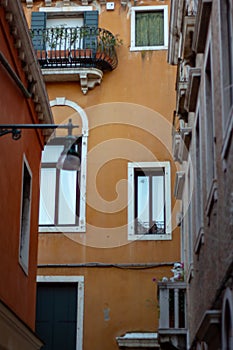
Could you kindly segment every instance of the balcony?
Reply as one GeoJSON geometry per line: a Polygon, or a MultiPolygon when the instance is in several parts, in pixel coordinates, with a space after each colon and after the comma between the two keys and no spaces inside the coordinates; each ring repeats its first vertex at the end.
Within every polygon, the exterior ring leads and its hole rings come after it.
{"type": "Polygon", "coordinates": [[[162,349],[186,349],[187,326],[186,315],[186,283],[177,281],[171,282],[170,280],[165,282],[158,282],[159,302],[160,311],[159,328],[158,332],[159,336],[159,342],[162,349]]]}
{"type": "Polygon", "coordinates": [[[168,60],[169,64],[175,65],[178,63],[179,51],[180,42],[181,38],[182,22],[182,16],[184,5],[184,0],[175,0],[171,2],[170,19],[169,39],[168,56],[168,60]]]}
{"type": "Polygon", "coordinates": [[[179,162],[179,153],[180,145],[181,141],[180,128],[181,123],[185,123],[181,120],[179,119],[177,114],[176,111],[174,111],[173,115],[173,119],[172,138],[172,153],[174,161],[179,162]]]}
{"type": "Polygon", "coordinates": [[[56,28],[51,28],[31,30],[32,41],[35,49],[37,58],[41,68],[45,81],[80,81],[82,91],[85,95],[88,90],[96,85],[101,83],[102,77],[104,72],[113,70],[117,67],[118,61],[115,47],[118,45],[118,39],[110,32],[102,28],[82,27],[69,28],[67,27],[58,27],[56,28]]]}
{"type": "Polygon", "coordinates": [[[185,172],[183,171],[179,171],[177,172],[176,173],[175,183],[174,190],[174,194],[175,198],[180,199],[182,199],[183,190],[184,186],[185,178],[185,172]]]}
{"type": "Polygon", "coordinates": [[[180,128],[181,141],[180,143],[179,154],[178,159],[179,157],[180,162],[187,161],[188,157],[189,151],[192,135],[192,128],[187,126],[180,128]]]}
{"type": "Polygon", "coordinates": [[[186,16],[195,16],[197,15],[198,3],[199,0],[186,0],[186,16]]]}
{"type": "Polygon", "coordinates": [[[201,78],[201,69],[199,68],[190,68],[189,73],[189,82],[186,94],[185,103],[185,108],[190,112],[195,112],[196,108],[197,99],[198,95],[200,82],[201,78]]]}
{"type": "Polygon", "coordinates": [[[194,56],[192,49],[192,44],[193,36],[195,21],[195,16],[185,16],[184,19],[183,28],[183,32],[182,51],[183,57],[188,60],[189,60],[191,66],[195,65],[194,64],[195,59],[194,56]]]}
{"type": "Polygon", "coordinates": [[[188,85],[188,77],[190,66],[185,62],[187,61],[183,60],[179,59],[178,64],[177,70],[176,85],[177,96],[176,107],[176,112],[179,116],[179,118],[185,120],[183,121],[187,121],[188,115],[187,111],[185,108],[185,98],[186,92],[188,85]]]}
{"type": "Polygon", "coordinates": [[[193,50],[197,53],[204,53],[205,46],[207,37],[209,23],[212,5],[212,0],[199,0],[198,4],[196,20],[194,33],[193,40],[193,50]]]}
{"type": "Polygon", "coordinates": [[[188,124],[181,118],[180,114],[177,114],[175,110],[173,116],[172,141],[172,152],[174,161],[181,163],[184,161],[187,161],[191,141],[192,133],[192,128],[188,126],[188,124]]]}

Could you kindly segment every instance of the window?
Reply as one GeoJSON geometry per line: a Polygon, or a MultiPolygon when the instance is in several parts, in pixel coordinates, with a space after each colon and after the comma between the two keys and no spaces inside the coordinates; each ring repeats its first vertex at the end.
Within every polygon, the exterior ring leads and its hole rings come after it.
{"type": "Polygon", "coordinates": [[[203,219],[203,179],[202,181],[203,176],[202,169],[203,169],[202,160],[202,136],[201,119],[199,111],[197,113],[195,128],[195,136],[194,140],[195,144],[195,162],[194,175],[195,189],[194,193],[195,197],[195,220],[196,240],[196,244],[195,251],[197,252],[199,249],[199,245],[202,239],[203,233],[203,226],[204,228],[203,219]]]}
{"type": "Polygon", "coordinates": [[[82,137],[77,140],[78,143],[75,147],[80,150],[81,169],[78,173],[73,171],[61,172],[57,171],[56,166],[57,160],[61,153],[64,147],[64,138],[53,139],[46,147],[42,155],[41,180],[40,202],[39,225],[39,232],[86,232],[86,180],[87,166],[86,161],[87,157],[88,135],[89,128],[87,115],[83,109],[74,102],[63,97],[58,97],[50,102],[50,107],[61,106],[66,106],[71,108],[73,114],[77,113],[81,119],[80,127],[80,134],[82,137]],[[59,211],[63,210],[62,208],[67,211],[67,218],[65,218],[65,213],[60,213],[59,219],[59,211]],[[46,176],[48,177],[51,185],[46,182],[46,176]],[[68,197],[71,202],[66,202],[68,197]],[[68,188],[67,193],[63,192],[68,188]]]}
{"type": "Polygon", "coordinates": [[[36,332],[44,342],[43,350],[62,350],[66,349],[73,350],[82,350],[83,336],[83,318],[84,276],[37,276],[37,295],[36,318],[36,332]]]}
{"type": "MultiPolygon", "coordinates": [[[[55,138],[45,148],[42,154],[41,177],[40,198],[40,202],[39,225],[44,226],[67,226],[71,225],[75,226],[79,226],[79,204],[80,200],[79,179],[79,172],[75,171],[60,170],[56,168],[57,162],[60,155],[64,148],[64,138],[55,138]]],[[[77,153],[81,155],[81,144],[82,138],[79,138],[74,146],[77,153]]]]}
{"type": "Polygon", "coordinates": [[[93,35],[87,31],[87,27],[94,28],[98,28],[98,11],[91,11],[92,7],[86,6],[88,7],[77,7],[67,8],[63,7],[59,8],[52,7],[48,8],[40,8],[40,12],[32,12],[31,24],[32,34],[32,40],[35,50],[61,50],[65,51],[69,49],[77,49],[86,48],[90,43],[92,38],[93,41],[93,35]],[[85,29],[85,36],[81,28],[85,29]],[[84,37],[83,40],[79,38],[84,37]]]}
{"type": "Polygon", "coordinates": [[[192,276],[193,255],[193,228],[194,224],[193,209],[193,195],[192,197],[193,191],[193,174],[192,163],[191,161],[188,168],[187,179],[187,201],[188,199],[187,206],[187,228],[185,232],[187,233],[187,239],[188,249],[187,253],[188,267],[188,280],[190,280],[192,276]]]}
{"type": "Polygon", "coordinates": [[[223,88],[223,110],[222,114],[223,130],[223,148],[222,153],[223,159],[227,157],[228,147],[232,136],[233,120],[232,115],[233,117],[233,7],[232,0],[221,0],[221,6],[220,10],[221,16],[221,49],[222,75],[221,73],[223,88]]]}
{"type": "Polygon", "coordinates": [[[128,227],[129,239],[171,239],[171,210],[170,187],[170,166],[169,162],[144,162],[140,163],[128,163],[128,179],[129,183],[128,200],[128,227]]]}
{"type": "Polygon", "coordinates": [[[146,50],[154,50],[167,49],[168,43],[168,10],[167,6],[143,6],[139,7],[133,7],[131,10],[131,51],[146,50]]]}
{"type": "Polygon", "coordinates": [[[228,286],[225,291],[223,296],[222,309],[222,315],[221,328],[222,332],[221,336],[222,340],[222,344],[221,349],[224,350],[229,350],[233,348],[233,336],[232,332],[233,326],[233,295],[232,291],[228,286]]]}
{"type": "Polygon", "coordinates": [[[206,103],[205,110],[206,115],[205,120],[206,135],[205,139],[206,143],[206,177],[207,199],[207,204],[206,211],[208,216],[211,207],[216,193],[216,182],[215,153],[215,130],[214,126],[213,99],[213,84],[212,69],[211,50],[211,46],[210,46],[205,66],[205,99],[206,103]]]}
{"type": "Polygon", "coordinates": [[[23,177],[22,190],[21,215],[21,224],[20,237],[19,256],[19,260],[22,267],[26,274],[28,272],[29,254],[30,229],[30,223],[31,201],[31,188],[32,182],[31,171],[25,157],[24,156],[22,179],[23,177]]]}
{"type": "MultiPolygon", "coordinates": [[[[57,50],[62,49],[66,49],[68,41],[67,40],[67,36],[70,36],[71,42],[74,35],[77,27],[82,27],[84,24],[83,16],[71,18],[49,17],[47,16],[46,22],[47,36],[48,39],[46,43],[46,50],[54,49],[53,48],[57,50]],[[53,29],[57,27],[57,31],[53,29]]],[[[80,36],[77,31],[77,38],[73,44],[69,44],[69,48],[71,49],[75,47],[82,48],[83,46],[83,40],[81,43],[80,36]]]]}
{"type": "Polygon", "coordinates": [[[224,122],[224,131],[226,131],[227,126],[227,122],[230,117],[232,111],[233,105],[233,43],[232,45],[233,37],[233,8],[231,0],[221,0],[221,25],[222,31],[221,29],[222,39],[222,51],[223,67],[222,65],[223,73],[223,88],[224,110],[223,116],[224,122]]]}

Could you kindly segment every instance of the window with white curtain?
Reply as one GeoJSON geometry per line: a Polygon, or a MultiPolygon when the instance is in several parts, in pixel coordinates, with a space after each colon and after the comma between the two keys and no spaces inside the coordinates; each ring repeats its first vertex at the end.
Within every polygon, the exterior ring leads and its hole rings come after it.
{"type": "Polygon", "coordinates": [[[142,162],[138,163],[128,163],[128,179],[129,183],[128,200],[128,235],[129,239],[134,239],[138,237],[142,239],[166,239],[170,238],[171,232],[171,224],[170,220],[171,212],[170,183],[170,166],[169,162],[142,162]]]}

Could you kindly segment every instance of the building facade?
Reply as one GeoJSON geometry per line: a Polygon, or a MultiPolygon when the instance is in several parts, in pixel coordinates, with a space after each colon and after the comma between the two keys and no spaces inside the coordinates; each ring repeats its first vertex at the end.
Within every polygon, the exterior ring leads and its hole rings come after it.
{"type": "Polygon", "coordinates": [[[170,1],[150,1],[141,3],[137,1],[27,1],[21,1],[31,30],[33,43],[46,85],[55,122],[63,124],[69,119],[80,128],[73,129],[74,147],[81,158],[80,172],[73,172],[69,175],[62,169],[56,171],[57,151],[64,140],[64,134],[60,131],[48,142],[42,157],[38,258],[37,331],[47,344],[45,349],[90,349],[147,348],[151,347],[158,348],[158,305],[155,280],[171,274],[172,265],[178,261],[180,244],[179,229],[176,225],[176,201],[171,195],[174,189],[176,166],[172,158],[171,132],[172,126],[172,112],[175,100],[175,91],[170,87],[175,85],[175,68],[167,64],[168,32],[170,1]]]}
{"type": "Polygon", "coordinates": [[[37,253],[38,237],[39,181],[40,171],[40,159],[45,140],[41,130],[23,130],[20,138],[20,130],[2,127],[6,124],[33,124],[40,123],[47,124],[53,122],[48,99],[40,69],[36,61],[36,57],[31,42],[27,24],[20,1],[0,1],[0,82],[1,86],[0,103],[0,125],[1,165],[0,194],[1,198],[0,207],[0,255],[1,259],[0,276],[0,349],[40,349],[42,345],[40,338],[35,333],[37,253]]]}
{"type": "MultiPolygon", "coordinates": [[[[181,228],[181,260],[184,261],[185,279],[187,288],[186,313],[188,332],[187,349],[233,349],[232,329],[233,325],[233,294],[232,290],[233,242],[232,200],[233,186],[232,168],[233,154],[232,134],[233,124],[233,86],[232,82],[233,72],[233,6],[231,0],[200,0],[194,1],[172,0],[171,7],[168,60],[170,64],[177,65],[176,97],[176,104],[173,122],[173,156],[175,161],[180,164],[180,168],[176,175],[175,188],[175,196],[180,202],[180,213],[177,218],[181,228]]],[[[171,337],[168,345],[172,344],[177,348],[171,337]]]]}

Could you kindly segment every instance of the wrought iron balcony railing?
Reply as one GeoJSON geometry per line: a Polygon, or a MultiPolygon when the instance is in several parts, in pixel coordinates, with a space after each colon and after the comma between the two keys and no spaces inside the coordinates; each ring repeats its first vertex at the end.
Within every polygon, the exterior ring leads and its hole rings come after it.
{"type": "Polygon", "coordinates": [[[117,37],[107,30],[101,28],[89,27],[76,27],[72,28],[64,27],[54,27],[56,28],[37,29],[31,30],[32,40],[36,53],[41,68],[76,68],[74,67],[88,68],[92,67],[97,68],[103,71],[110,71],[116,68],[118,63],[115,47],[119,44],[117,37]]]}

